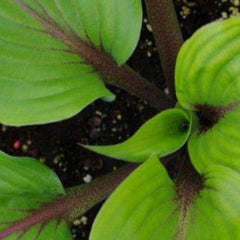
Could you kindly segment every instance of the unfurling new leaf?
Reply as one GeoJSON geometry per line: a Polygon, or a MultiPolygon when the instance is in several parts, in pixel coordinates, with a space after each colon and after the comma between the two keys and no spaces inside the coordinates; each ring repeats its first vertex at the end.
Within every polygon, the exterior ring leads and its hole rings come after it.
{"type": "Polygon", "coordinates": [[[165,156],[177,150],[182,147],[187,140],[191,131],[192,121],[193,116],[187,113],[180,109],[171,109],[163,112],[157,115],[145,123],[134,135],[124,142],[116,145],[106,146],[84,146],[87,148],[98,153],[114,158],[132,162],[141,162],[146,160],[150,156],[154,153],[159,157],[165,156]]]}

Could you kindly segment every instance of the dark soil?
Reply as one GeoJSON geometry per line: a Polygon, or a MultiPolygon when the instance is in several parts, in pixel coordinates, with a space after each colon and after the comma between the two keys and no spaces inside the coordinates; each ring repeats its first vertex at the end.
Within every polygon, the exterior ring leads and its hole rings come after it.
{"type": "MultiPolygon", "coordinates": [[[[110,159],[90,152],[80,147],[79,143],[92,144],[110,144],[122,141],[130,136],[147,120],[156,114],[156,111],[150,108],[146,103],[131,96],[127,93],[114,88],[113,90],[117,96],[117,100],[112,103],[106,103],[99,100],[97,101],[75,117],[58,123],[36,126],[18,128],[2,126],[0,124],[0,149],[10,154],[21,156],[25,155],[35,157],[45,163],[57,173],[65,187],[78,185],[87,181],[91,178],[97,178],[124,164],[123,162],[110,159]]],[[[235,13],[238,8],[233,4],[240,4],[236,1],[225,1],[227,2],[208,0],[198,0],[194,1],[176,0],[176,6],[185,39],[192,35],[195,30],[201,26],[222,16],[235,13]]],[[[144,19],[141,39],[135,52],[129,61],[129,65],[139,72],[162,89],[165,89],[165,84],[163,80],[163,75],[151,32],[151,29],[145,15],[144,19]]],[[[76,221],[72,231],[76,240],[87,240],[92,222],[101,206],[96,206],[83,217],[76,221]]]]}

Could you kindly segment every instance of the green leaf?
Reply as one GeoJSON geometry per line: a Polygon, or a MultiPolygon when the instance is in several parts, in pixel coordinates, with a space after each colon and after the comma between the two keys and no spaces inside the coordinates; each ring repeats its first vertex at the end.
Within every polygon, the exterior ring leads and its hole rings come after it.
{"type": "Polygon", "coordinates": [[[141,0],[71,0],[67,1],[63,0],[43,0],[39,1],[25,0],[0,0],[0,45],[1,49],[0,56],[0,122],[10,125],[18,125],[41,124],[66,119],[76,114],[96,99],[104,97],[109,100],[113,100],[114,96],[105,86],[101,78],[90,65],[87,65],[82,54],[90,46],[98,49],[102,47],[113,56],[118,64],[126,62],[136,46],[140,32],[142,15],[141,0]]]}
{"type": "Polygon", "coordinates": [[[198,30],[183,46],[177,58],[176,73],[176,91],[178,99],[181,105],[188,109],[194,109],[197,105],[226,106],[239,100],[240,94],[240,70],[239,66],[240,60],[240,17],[235,17],[227,20],[214,22],[207,25],[198,30]]]}
{"type": "MultiPolygon", "coordinates": [[[[93,42],[95,46],[103,46],[106,52],[110,53],[120,65],[126,62],[134,50],[138,41],[140,34],[142,22],[142,8],[140,0],[90,0],[71,0],[70,3],[63,0],[55,0],[56,5],[60,8],[63,15],[70,25],[75,27],[74,30],[78,32],[79,36],[87,40],[86,35],[88,35],[89,39],[93,42]],[[85,32],[82,30],[85,29],[85,32]]],[[[44,1],[48,3],[48,1],[44,1]]]]}
{"type": "Polygon", "coordinates": [[[212,128],[205,132],[200,132],[196,131],[190,138],[188,145],[189,153],[192,161],[196,169],[201,173],[203,172],[208,165],[214,164],[218,164],[232,168],[236,171],[240,172],[240,150],[239,146],[240,142],[240,134],[239,136],[240,128],[240,107],[237,107],[236,109],[228,113],[215,124],[212,128]]]}
{"type": "MultiPolygon", "coordinates": [[[[49,202],[62,195],[66,195],[61,183],[55,173],[39,162],[35,159],[27,158],[12,157],[0,152],[0,229],[0,239],[2,236],[2,232],[18,221],[27,217],[37,209],[47,202],[49,202]]],[[[24,240],[42,240],[46,239],[69,240],[71,239],[71,233],[66,223],[60,222],[57,219],[45,224],[40,223],[29,229],[24,229],[20,232],[16,232],[8,237],[2,239],[13,240],[17,239],[21,234],[25,233],[21,239],[24,240]]]]}
{"type": "Polygon", "coordinates": [[[168,240],[167,235],[168,237],[166,222],[168,219],[168,225],[177,224],[178,216],[170,215],[177,209],[177,203],[173,201],[175,195],[174,185],[170,180],[163,166],[159,162],[157,158],[153,156],[130,175],[117,189],[106,202],[95,220],[90,237],[90,240],[108,240],[112,239],[119,240],[134,240],[161,239],[168,240]],[[157,239],[153,237],[157,230],[160,234],[157,239]],[[165,225],[165,230],[160,227],[165,225]]]}
{"type": "Polygon", "coordinates": [[[240,198],[240,175],[236,172],[223,166],[215,165],[205,170],[205,179],[204,187],[195,197],[189,198],[193,192],[190,191],[190,184],[186,185],[185,198],[181,199],[176,191],[176,186],[170,179],[166,171],[155,156],[153,156],[130,175],[118,188],[111,196],[103,206],[94,223],[90,237],[90,240],[149,240],[213,240],[238,240],[240,236],[239,220],[240,208],[239,204],[240,198]]]}
{"type": "Polygon", "coordinates": [[[203,121],[209,121],[211,126],[207,127],[206,131],[196,131],[190,139],[188,146],[191,159],[196,169],[202,173],[208,165],[214,164],[218,164],[230,167],[237,171],[240,171],[240,153],[239,148],[240,138],[238,134],[240,127],[239,123],[240,117],[239,98],[240,100],[240,70],[239,66],[240,62],[240,17],[235,17],[230,19],[211,23],[203,27],[199,30],[185,43],[180,52],[177,60],[176,73],[176,86],[178,99],[181,105],[188,109],[197,110],[198,106],[202,105],[201,112],[205,111],[205,115],[203,121]],[[211,124],[211,119],[213,119],[213,124],[211,124]]]}
{"type": "Polygon", "coordinates": [[[180,109],[171,109],[163,112],[157,115],[145,123],[134,135],[124,142],[116,145],[104,146],[83,146],[91,150],[104,155],[118,159],[134,162],[138,162],[145,161],[151,154],[156,153],[160,157],[167,155],[173,152],[182,147],[187,140],[191,130],[192,120],[192,116],[180,109]]]}

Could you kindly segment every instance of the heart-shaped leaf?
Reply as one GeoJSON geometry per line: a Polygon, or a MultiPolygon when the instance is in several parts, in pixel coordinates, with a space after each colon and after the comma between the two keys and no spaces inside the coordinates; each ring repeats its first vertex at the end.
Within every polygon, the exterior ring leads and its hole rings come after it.
{"type": "Polygon", "coordinates": [[[94,58],[94,52],[102,48],[114,58],[118,64],[122,64],[129,58],[137,43],[140,34],[142,14],[141,1],[137,0],[68,0],[40,0],[0,0],[0,44],[1,48],[0,57],[0,122],[10,125],[18,125],[37,124],[56,121],[68,118],[76,114],[89,104],[98,98],[105,97],[112,101],[115,97],[105,86],[100,76],[95,72],[90,62],[86,60],[86,55],[93,54],[90,59],[94,58]]]}
{"type": "Polygon", "coordinates": [[[240,17],[235,17],[230,19],[222,21],[217,21],[209,24],[203,27],[194,34],[184,45],[180,51],[177,59],[176,72],[176,94],[181,105],[188,109],[196,109],[196,106],[201,105],[220,106],[227,106],[234,103],[239,100],[240,94],[240,70],[239,66],[240,60],[240,17]]]}
{"type": "MultiPolygon", "coordinates": [[[[28,224],[23,220],[25,219],[36,211],[45,204],[52,201],[58,197],[66,194],[61,183],[55,173],[39,162],[37,160],[29,158],[22,158],[12,157],[0,152],[0,239],[17,240],[15,239],[28,240],[44,240],[48,239],[55,240],[68,240],[72,239],[70,230],[66,223],[59,219],[51,220],[45,219],[45,222],[38,219],[39,217],[28,219],[28,224]],[[32,224],[36,220],[36,225],[32,224]]],[[[49,213],[52,210],[48,209],[49,213]]]]}
{"type": "Polygon", "coordinates": [[[186,142],[191,131],[192,120],[192,116],[180,109],[171,109],[163,112],[157,115],[145,123],[134,135],[124,142],[116,145],[104,146],[84,146],[87,148],[98,153],[111,157],[118,159],[134,162],[138,162],[145,161],[148,157],[154,153],[161,157],[169,154],[175,151],[181,147],[186,142]]]}
{"type": "Polygon", "coordinates": [[[166,171],[155,156],[153,156],[130,175],[118,188],[104,205],[96,219],[91,232],[90,240],[150,240],[214,240],[212,239],[224,240],[229,239],[234,240],[238,240],[240,236],[239,220],[240,208],[239,204],[240,198],[240,174],[226,167],[218,165],[213,165],[204,171],[205,182],[202,189],[196,189],[192,183],[185,182],[180,186],[176,186],[170,179],[166,171]]]}

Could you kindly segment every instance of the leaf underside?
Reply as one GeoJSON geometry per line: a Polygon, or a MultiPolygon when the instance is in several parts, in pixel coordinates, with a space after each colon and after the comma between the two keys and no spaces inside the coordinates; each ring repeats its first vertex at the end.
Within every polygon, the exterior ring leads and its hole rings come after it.
{"type": "Polygon", "coordinates": [[[106,0],[50,0],[33,1],[29,0],[0,0],[0,7],[0,96],[0,122],[10,125],[22,125],[46,123],[65,119],[74,115],[96,99],[103,97],[113,100],[114,96],[105,86],[99,74],[94,71],[93,67],[86,63],[84,54],[87,48],[94,48],[99,49],[103,47],[105,51],[114,57],[118,64],[122,64],[128,59],[135,47],[138,40],[141,27],[141,2],[137,0],[114,0],[110,2],[106,0]]]}
{"type": "Polygon", "coordinates": [[[240,186],[239,188],[240,175],[229,168],[218,165],[213,165],[205,170],[205,182],[204,187],[193,200],[192,204],[188,204],[188,196],[184,199],[180,199],[174,183],[170,179],[166,171],[156,157],[154,155],[127,178],[113,194],[104,205],[96,219],[91,232],[90,240],[149,240],[216,240],[238,240],[240,236],[239,220],[240,208],[239,204],[240,196],[240,186]]]}
{"type": "Polygon", "coordinates": [[[119,159],[132,162],[140,162],[145,161],[148,157],[154,153],[158,156],[161,157],[165,156],[177,150],[183,146],[187,139],[190,133],[192,117],[180,109],[171,109],[163,112],[157,115],[151,119],[146,122],[134,135],[124,142],[116,145],[106,146],[84,146],[87,148],[100,154],[119,159]]]}
{"type": "Polygon", "coordinates": [[[24,229],[23,226],[20,231],[12,231],[8,237],[4,237],[6,232],[3,234],[4,231],[23,219],[31,215],[36,210],[44,204],[53,200],[57,197],[66,194],[61,183],[55,173],[36,160],[29,158],[22,158],[12,157],[0,152],[0,239],[14,240],[18,239],[25,240],[44,240],[48,239],[55,240],[68,240],[72,239],[70,230],[66,223],[57,219],[45,223],[41,222],[32,227],[24,229]]]}

